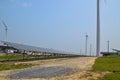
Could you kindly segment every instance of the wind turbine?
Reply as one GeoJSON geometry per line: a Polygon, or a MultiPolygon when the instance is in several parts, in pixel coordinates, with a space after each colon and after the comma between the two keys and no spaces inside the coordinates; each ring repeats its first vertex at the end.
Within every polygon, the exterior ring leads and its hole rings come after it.
{"type": "Polygon", "coordinates": [[[110,43],[109,45],[110,41],[109,40],[107,41],[108,45],[108,52],[109,54],[109,49],[110,43]]]}
{"type": "Polygon", "coordinates": [[[96,43],[96,54],[97,52],[96,56],[99,56],[100,52],[100,0],[97,0],[97,30],[96,43]]]}
{"type": "Polygon", "coordinates": [[[85,38],[86,36],[85,48],[85,54],[87,57],[87,48],[88,40],[88,36],[86,32],[85,38]]]}
{"type": "Polygon", "coordinates": [[[90,56],[93,56],[91,55],[92,51],[92,44],[90,44],[90,56]]]}
{"type": "Polygon", "coordinates": [[[3,20],[2,22],[5,28],[5,42],[7,42],[7,35],[8,31],[7,33],[8,29],[7,26],[3,20]]]}

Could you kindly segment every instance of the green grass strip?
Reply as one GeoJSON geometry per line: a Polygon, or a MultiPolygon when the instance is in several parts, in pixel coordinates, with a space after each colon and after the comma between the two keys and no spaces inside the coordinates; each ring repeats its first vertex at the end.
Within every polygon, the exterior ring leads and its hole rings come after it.
{"type": "Polygon", "coordinates": [[[112,73],[107,74],[103,77],[98,79],[99,80],[120,80],[120,56],[111,56],[107,57],[101,57],[97,58],[94,65],[93,66],[93,70],[92,71],[97,72],[101,72],[108,71],[112,73]]]}
{"type": "Polygon", "coordinates": [[[109,74],[107,74],[103,77],[98,79],[101,80],[120,80],[120,73],[113,73],[109,74]]]}
{"type": "Polygon", "coordinates": [[[19,69],[31,67],[33,65],[31,64],[24,64],[20,63],[22,64],[0,64],[0,71],[7,70],[19,69]]]}

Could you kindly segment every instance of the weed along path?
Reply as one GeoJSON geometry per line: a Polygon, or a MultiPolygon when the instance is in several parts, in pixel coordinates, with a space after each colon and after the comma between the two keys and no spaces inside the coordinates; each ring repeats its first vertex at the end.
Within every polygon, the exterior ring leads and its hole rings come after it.
{"type": "Polygon", "coordinates": [[[23,69],[15,70],[9,72],[6,77],[8,78],[6,79],[15,80],[20,80],[18,79],[23,80],[59,80],[54,78],[57,78],[62,75],[71,74],[72,74],[76,72],[82,72],[90,69],[92,65],[93,65],[96,58],[97,57],[80,57],[78,58],[71,58],[61,59],[57,60],[57,59],[51,62],[47,63],[44,62],[44,64],[31,67],[32,68],[27,68],[23,69]]]}

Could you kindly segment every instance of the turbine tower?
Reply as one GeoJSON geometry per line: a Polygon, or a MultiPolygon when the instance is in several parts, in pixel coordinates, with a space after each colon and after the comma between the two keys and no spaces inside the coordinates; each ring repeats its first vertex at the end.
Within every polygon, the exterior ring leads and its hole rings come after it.
{"type": "Polygon", "coordinates": [[[107,41],[108,45],[108,54],[109,52],[109,45],[110,41],[109,40],[107,41]]]}
{"type": "Polygon", "coordinates": [[[7,42],[7,33],[8,29],[7,26],[3,20],[2,22],[5,28],[5,42],[7,42]]]}
{"type": "Polygon", "coordinates": [[[97,0],[97,34],[96,39],[97,37],[96,42],[96,56],[99,56],[100,52],[100,0],[97,0]]]}
{"type": "Polygon", "coordinates": [[[86,36],[85,48],[85,54],[87,57],[87,48],[88,40],[88,36],[86,32],[85,38],[86,36]]]}

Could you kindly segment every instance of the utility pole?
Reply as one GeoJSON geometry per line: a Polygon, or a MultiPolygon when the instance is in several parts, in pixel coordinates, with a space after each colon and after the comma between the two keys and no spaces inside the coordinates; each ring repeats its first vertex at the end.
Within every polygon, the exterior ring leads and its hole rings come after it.
{"type": "Polygon", "coordinates": [[[109,40],[107,41],[108,45],[108,54],[109,52],[109,43],[110,41],[109,40]]]}
{"type": "Polygon", "coordinates": [[[96,39],[97,37],[96,44],[96,56],[98,57],[100,53],[100,0],[97,0],[97,34],[96,39]]]}
{"type": "Polygon", "coordinates": [[[91,57],[92,48],[92,44],[90,44],[90,55],[91,57]]]}
{"type": "Polygon", "coordinates": [[[86,36],[85,48],[85,55],[87,55],[87,45],[88,39],[88,35],[86,33],[85,38],[86,36]]]}
{"type": "Polygon", "coordinates": [[[80,55],[82,55],[81,50],[80,48],[80,55]]]}

